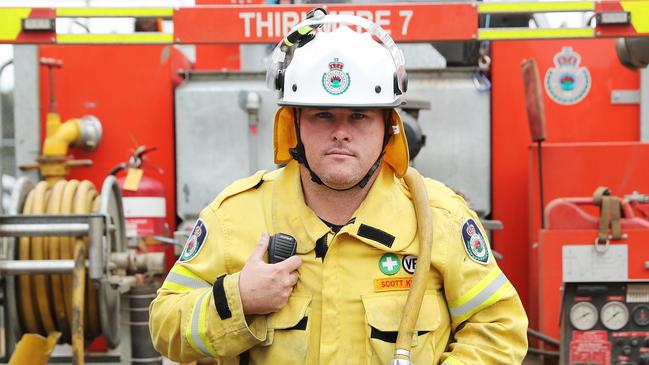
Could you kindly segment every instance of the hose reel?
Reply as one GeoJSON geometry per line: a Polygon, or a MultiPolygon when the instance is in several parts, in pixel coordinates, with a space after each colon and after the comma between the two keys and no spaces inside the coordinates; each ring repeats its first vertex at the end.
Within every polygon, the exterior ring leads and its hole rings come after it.
{"type": "MultiPolygon", "coordinates": [[[[26,178],[18,179],[13,192],[10,216],[0,217],[0,236],[16,237],[15,244],[7,244],[6,259],[0,261],[0,274],[5,275],[5,295],[8,315],[20,321],[10,321],[9,336],[17,339],[24,333],[38,333],[45,336],[54,331],[62,332],[61,343],[73,343],[75,332],[83,332],[86,343],[103,334],[109,348],[118,347],[120,340],[120,291],[119,284],[121,278],[114,274],[117,268],[111,261],[112,255],[126,252],[125,228],[120,189],[115,178],[109,175],[105,180],[99,193],[90,181],[61,180],[52,184],[43,181],[35,185],[26,178]],[[83,308],[73,308],[73,291],[79,289],[73,284],[74,252],[81,247],[85,255],[82,265],[87,273],[83,279],[85,291],[82,299],[83,308]],[[75,314],[78,309],[84,315],[75,314]],[[80,323],[73,323],[74,317],[80,323]]],[[[84,337],[81,337],[80,345],[83,352],[84,337]]]]}

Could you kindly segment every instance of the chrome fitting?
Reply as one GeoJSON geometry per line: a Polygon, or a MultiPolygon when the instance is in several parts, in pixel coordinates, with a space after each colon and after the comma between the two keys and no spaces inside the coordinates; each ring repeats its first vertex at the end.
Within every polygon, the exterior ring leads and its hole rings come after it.
{"type": "Polygon", "coordinates": [[[93,151],[99,146],[102,136],[102,127],[99,119],[91,115],[87,115],[79,118],[79,127],[80,131],[79,138],[73,145],[73,147],[80,148],[88,152],[93,151]]]}
{"type": "Polygon", "coordinates": [[[408,360],[402,359],[393,359],[392,361],[391,359],[390,365],[414,365],[413,363],[408,360]]]}
{"type": "Polygon", "coordinates": [[[391,359],[390,365],[414,365],[409,359],[411,354],[410,351],[403,349],[397,348],[395,351],[395,357],[392,361],[391,359]],[[398,358],[399,356],[407,358],[407,359],[398,358]]]}

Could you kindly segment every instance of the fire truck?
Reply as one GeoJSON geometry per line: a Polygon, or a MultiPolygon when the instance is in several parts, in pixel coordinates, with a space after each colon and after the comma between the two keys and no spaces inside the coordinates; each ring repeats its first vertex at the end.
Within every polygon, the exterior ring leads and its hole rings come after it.
{"type": "Polygon", "coordinates": [[[262,169],[272,170],[272,122],[278,96],[265,85],[265,63],[275,44],[316,5],[333,14],[352,14],[367,18],[388,31],[404,52],[410,80],[406,104],[401,106],[413,165],[424,175],[440,180],[465,198],[483,221],[499,264],[520,295],[530,319],[528,364],[649,364],[649,224],[649,0],[513,2],[353,2],[322,4],[280,1],[270,4],[254,0],[196,0],[192,5],[152,7],[46,7],[0,8],[0,43],[13,45],[13,58],[0,66],[0,77],[13,71],[14,89],[3,92],[0,108],[0,172],[3,176],[3,210],[0,219],[0,363],[116,363],[155,364],[168,363],[152,347],[147,328],[148,307],[167,271],[173,265],[200,210],[231,182],[262,169]],[[569,27],[552,25],[553,14],[573,13],[581,24],[569,27]],[[105,32],[118,22],[127,30],[105,32]]]}

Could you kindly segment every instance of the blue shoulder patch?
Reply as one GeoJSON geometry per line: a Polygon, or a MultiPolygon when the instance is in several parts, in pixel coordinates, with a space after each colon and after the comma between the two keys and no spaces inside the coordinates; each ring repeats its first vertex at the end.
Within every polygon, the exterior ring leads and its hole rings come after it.
{"type": "Polygon", "coordinates": [[[187,262],[196,256],[202,247],[205,241],[208,234],[208,231],[202,219],[199,218],[195,224],[189,237],[179,258],[178,262],[187,262]]]}
{"type": "Polygon", "coordinates": [[[472,260],[481,264],[487,264],[489,259],[489,250],[485,239],[479,227],[473,219],[469,217],[462,227],[462,236],[465,249],[468,255],[472,260]]]}

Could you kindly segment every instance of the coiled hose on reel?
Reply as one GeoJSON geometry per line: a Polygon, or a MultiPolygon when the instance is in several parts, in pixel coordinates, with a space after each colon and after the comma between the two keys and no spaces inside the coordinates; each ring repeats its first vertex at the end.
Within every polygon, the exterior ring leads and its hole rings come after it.
{"type": "MultiPolygon", "coordinates": [[[[60,275],[61,274],[41,275],[22,275],[18,277],[19,308],[18,312],[21,323],[25,332],[38,333],[45,336],[54,331],[62,332],[62,342],[71,344],[72,298],[73,287],[72,274],[60,275]]],[[[99,197],[93,184],[87,180],[80,182],[76,180],[65,181],[61,180],[51,186],[46,182],[39,182],[33,190],[29,192],[21,214],[87,214],[98,211],[99,197]]],[[[53,259],[73,259],[76,246],[80,245],[88,253],[88,240],[71,237],[20,237],[18,248],[18,259],[24,260],[53,259]]],[[[85,314],[83,331],[86,340],[91,341],[101,334],[97,305],[97,289],[87,281],[85,288],[85,314]]]]}
{"type": "MultiPolygon", "coordinates": [[[[83,364],[84,345],[103,335],[109,348],[116,348],[119,343],[119,293],[111,274],[110,264],[106,261],[93,264],[90,252],[100,246],[91,246],[88,237],[74,237],[56,236],[42,237],[18,237],[15,246],[9,248],[8,258],[18,260],[75,260],[75,272],[68,274],[23,274],[6,278],[8,306],[10,316],[17,319],[20,325],[8,330],[18,339],[22,333],[33,333],[45,336],[55,332],[61,332],[60,343],[73,344],[73,356],[76,364],[83,364]],[[105,273],[91,280],[86,265],[92,271],[93,266],[105,273]]],[[[43,181],[34,185],[28,179],[20,178],[14,196],[21,196],[14,201],[13,214],[32,215],[55,215],[62,218],[68,215],[104,215],[106,219],[106,236],[101,240],[102,260],[110,259],[111,253],[125,252],[123,209],[118,184],[112,175],[104,181],[100,195],[91,181],[61,180],[50,183],[43,181]]]]}

